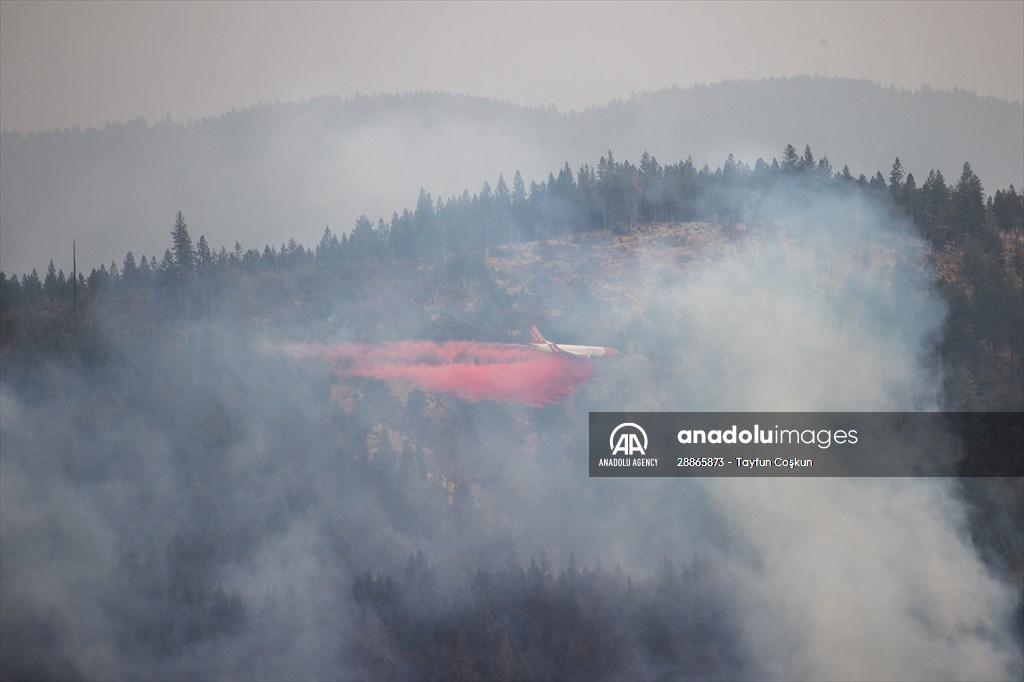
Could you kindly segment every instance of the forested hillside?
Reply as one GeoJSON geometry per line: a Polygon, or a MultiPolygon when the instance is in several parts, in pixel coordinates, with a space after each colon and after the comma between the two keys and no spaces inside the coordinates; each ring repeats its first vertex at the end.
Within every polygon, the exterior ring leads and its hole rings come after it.
{"type": "Polygon", "coordinates": [[[921,671],[919,651],[937,652],[925,677],[1012,678],[1021,671],[1023,494],[1014,480],[974,488],[937,480],[734,481],[587,479],[586,420],[590,410],[1022,410],[1024,202],[1015,187],[988,189],[967,162],[956,180],[934,170],[917,179],[898,160],[869,178],[788,144],[778,159],[698,167],[690,160],[663,163],[647,152],[634,164],[607,151],[594,165],[553,169],[543,183],[499,176],[473,192],[441,199],[423,189],[414,205],[377,222],[363,216],[341,236],[326,228],[317,244],[211,245],[188,209],[155,218],[167,249],[157,254],[111,253],[109,263],[84,272],[0,273],[0,348],[3,424],[4,603],[0,678],[628,679],[763,679],[771,677],[907,677],[921,671]],[[620,348],[623,360],[599,365],[569,398],[544,406],[462,398],[401,381],[351,375],[338,366],[278,352],[287,343],[382,345],[403,340],[526,343],[531,322],[553,339],[620,348]],[[843,614],[853,633],[878,633],[867,643],[819,627],[820,606],[843,614]],[[842,643],[873,655],[837,659],[842,643]],[[813,508],[817,527],[802,522],[813,508]]]}
{"type": "MultiPolygon", "coordinates": [[[[759,158],[753,167],[730,156],[722,167],[697,169],[690,160],[664,165],[645,151],[638,164],[618,161],[610,150],[593,166],[586,163],[574,172],[568,165],[527,187],[517,171],[510,184],[502,175],[475,193],[436,199],[422,189],[415,207],[373,222],[364,215],[340,238],[327,227],[317,245],[303,246],[292,240],[259,248],[211,246],[203,235],[194,243],[180,211],[171,233],[172,241],[161,256],[128,254],[77,276],[77,283],[51,260],[45,274],[2,274],[4,354],[39,353],[48,347],[79,347],[94,325],[96,311],[123,316],[126,331],[188,321],[272,319],[321,324],[341,307],[359,309],[366,324],[351,332],[361,340],[400,338],[417,329],[430,329],[430,339],[477,338],[509,340],[509,331],[520,332],[526,316],[507,317],[508,297],[496,289],[484,256],[502,256],[504,247],[571,236],[625,234],[648,225],[707,221],[728,238],[738,230],[770,225],[793,187],[805,192],[833,191],[884,209],[893,220],[909,224],[924,240],[918,265],[931,273],[949,308],[945,332],[939,344],[954,383],[949,408],[1020,410],[1021,282],[1024,263],[1022,195],[1012,186],[988,194],[968,162],[956,182],[948,183],[940,171],[931,170],[921,183],[896,159],[886,175],[852,177],[846,165],[838,172],[825,157],[816,160],[808,145],[800,155],[791,144],[769,163],[759,158]],[[477,290],[481,305],[470,311],[451,304],[451,282],[477,290]]],[[[550,302],[531,301],[529,314],[539,316],[550,302]]],[[[821,225],[820,237],[827,241],[835,225],[821,225]]],[[[816,255],[827,256],[829,244],[824,242],[816,255]]],[[[600,330],[620,337],[624,331],[613,328],[600,330]]]]}

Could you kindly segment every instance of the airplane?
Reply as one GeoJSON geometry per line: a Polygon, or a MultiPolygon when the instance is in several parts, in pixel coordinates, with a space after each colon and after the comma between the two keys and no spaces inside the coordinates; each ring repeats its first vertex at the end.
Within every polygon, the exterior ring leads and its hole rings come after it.
{"type": "Polygon", "coordinates": [[[573,358],[592,359],[598,357],[617,357],[621,354],[615,349],[604,347],[558,344],[546,340],[537,329],[535,325],[530,325],[531,337],[531,346],[537,350],[558,355],[564,355],[573,358]]]}

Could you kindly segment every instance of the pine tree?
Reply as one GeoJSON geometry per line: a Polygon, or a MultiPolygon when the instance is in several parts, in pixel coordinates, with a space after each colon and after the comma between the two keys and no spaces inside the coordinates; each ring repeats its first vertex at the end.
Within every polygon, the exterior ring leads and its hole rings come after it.
{"type": "Polygon", "coordinates": [[[139,268],[136,264],[134,256],[132,252],[128,251],[122,263],[122,280],[127,287],[136,286],[140,279],[140,272],[139,268]]]}
{"type": "Polygon", "coordinates": [[[514,175],[511,199],[513,207],[524,207],[527,200],[525,183],[519,170],[517,170],[514,175]]]}
{"type": "Polygon", "coordinates": [[[915,219],[916,206],[915,205],[917,190],[916,182],[913,173],[908,173],[903,186],[903,190],[901,196],[901,203],[906,209],[910,216],[913,222],[915,219]]]}
{"type": "Polygon", "coordinates": [[[33,304],[42,298],[42,284],[37,272],[34,268],[29,275],[22,275],[21,285],[22,295],[22,300],[28,303],[33,304]]]}
{"type": "Polygon", "coordinates": [[[891,169],[889,179],[889,186],[890,196],[893,204],[898,205],[901,203],[903,187],[904,171],[901,163],[899,157],[896,157],[891,169]]]}
{"type": "MultiPolygon", "coordinates": [[[[328,225],[325,229],[316,249],[316,257],[324,261],[333,260],[337,252],[339,245],[338,239],[331,231],[328,225]]],[[[241,249],[240,244],[236,243],[236,253],[241,249]]]]}
{"type": "Polygon", "coordinates": [[[88,287],[91,292],[95,292],[103,289],[109,278],[107,270],[104,264],[101,264],[99,268],[91,271],[87,281],[88,281],[88,287]]]}
{"type": "Polygon", "coordinates": [[[948,194],[948,189],[941,171],[937,171],[933,169],[929,173],[924,184],[922,186],[922,198],[926,207],[932,214],[937,215],[944,214],[947,208],[948,194]]]}
{"type": "Polygon", "coordinates": [[[495,210],[497,242],[511,243],[511,231],[510,233],[512,203],[511,194],[502,174],[499,174],[498,181],[495,190],[495,199],[494,204],[495,210]]]}
{"type": "Polygon", "coordinates": [[[377,240],[377,236],[374,231],[373,226],[366,214],[361,214],[355,223],[354,228],[349,237],[349,244],[350,250],[354,253],[356,258],[375,254],[375,245],[377,240]]]}
{"type": "Polygon", "coordinates": [[[601,199],[602,225],[605,229],[610,225],[614,225],[616,221],[616,208],[618,203],[619,187],[618,177],[620,169],[614,158],[612,151],[609,148],[607,156],[600,156],[597,168],[597,187],[601,199]]]}
{"type": "Polygon", "coordinates": [[[787,144],[783,151],[782,170],[787,173],[795,173],[799,168],[800,162],[800,158],[795,148],[792,144],[787,144]]]}
{"type": "Polygon", "coordinates": [[[1021,196],[1016,191],[1012,183],[1007,191],[997,190],[993,199],[993,216],[998,227],[1003,231],[1020,230],[1024,222],[1024,205],[1021,200],[1021,196]]]}
{"type": "Polygon", "coordinates": [[[500,174],[495,189],[495,200],[496,204],[500,210],[507,210],[511,204],[511,196],[509,190],[502,174],[500,174]]]}
{"type": "Polygon", "coordinates": [[[196,248],[196,264],[199,270],[202,271],[208,270],[212,266],[214,258],[209,246],[203,235],[201,235],[196,248]]]}
{"type": "Polygon", "coordinates": [[[965,161],[962,174],[957,184],[954,195],[953,217],[956,231],[961,234],[972,234],[981,231],[984,227],[985,222],[984,191],[980,180],[971,168],[970,164],[965,161]]]}
{"type": "Polygon", "coordinates": [[[142,280],[147,281],[151,278],[152,274],[152,269],[150,263],[145,255],[143,255],[139,267],[139,275],[142,280]]]}
{"type": "Polygon", "coordinates": [[[181,211],[176,214],[175,224],[171,233],[173,244],[173,263],[177,271],[178,276],[184,278],[194,271],[195,263],[195,254],[189,233],[181,211]]]}
{"type": "Polygon", "coordinates": [[[412,217],[413,227],[413,252],[426,257],[431,246],[436,246],[435,215],[434,202],[432,196],[421,187],[414,213],[412,217]]]}
{"type": "Polygon", "coordinates": [[[53,260],[51,259],[48,266],[47,271],[42,288],[44,295],[49,298],[59,298],[59,293],[57,289],[57,278],[56,271],[53,260]]]}
{"type": "Polygon", "coordinates": [[[641,201],[641,219],[646,222],[658,220],[658,211],[663,199],[663,171],[656,158],[644,151],[641,157],[639,168],[639,174],[642,194],[641,201]]]}
{"type": "Polygon", "coordinates": [[[817,177],[822,180],[827,180],[831,178],[833,174],[833,168],[827,156],[823,156],[817,163],[816,172],[817,177]]]}
{"type": "Polygon", "coordinates": [[[517,170],[514,175],[511,197],[511,224],[510,229],[514,240],[518,241],[522,239],[526,236],[528,221],[528,203],[525,183],[519,170],[517,170]]]}
{"type": "Polygon", "coordinates": [[[919,206],[923,213],[919,220],[924,226],[925,233],[933,240],[940,241],[947,237],[941,227],[947,220],[947,212],[949,192],[941,172],[933,169],[929,173],[921,188],[919,206]]]}
{"type": "Polygon", "coordinates": [[[59,269],[57,277],[57,284],[56,288],[58,295],[62,300],[66,300],[69,291],[68,284],[69,281],[62,269],[59,269]]]}
{"type": "Polygon", "coordinates": [[[799,162],[799,170],[808,172],[814,170],[815,166],[814,158],[809,145],[805,145],[805,151],[799,162]]]}
{"type": "MultiPolygon", "coordinates": [[[[20,286],[17,278],[14,274],[9,279],[4,272],[0,269],[0,308],[9,310],[17,306],[20,293],[20,286]]],[[[0,315],[0,326],[6,331],[5,325],[7,318],[5,315],[0,315]]]]}

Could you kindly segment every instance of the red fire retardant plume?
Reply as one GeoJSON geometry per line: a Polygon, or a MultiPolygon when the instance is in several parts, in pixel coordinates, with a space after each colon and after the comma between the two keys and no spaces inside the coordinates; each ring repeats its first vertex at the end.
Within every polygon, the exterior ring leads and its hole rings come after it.
{"type": "Polygon", "coordinates": [[[405,381],[427,391],[448,393],[469,401],[484,399],[518,402],[534,406],[548,405],[574,393],[577,387],[589,379],[592,371],[592,361],[543,353],[523,346],[465,341],[438,343],[427,341],[403,341],[374,346],[359,344],[285,344],[279,348],[294,357],[303,357],[325,361],[339,377],[365,377],[388,381],[405,381]]]}

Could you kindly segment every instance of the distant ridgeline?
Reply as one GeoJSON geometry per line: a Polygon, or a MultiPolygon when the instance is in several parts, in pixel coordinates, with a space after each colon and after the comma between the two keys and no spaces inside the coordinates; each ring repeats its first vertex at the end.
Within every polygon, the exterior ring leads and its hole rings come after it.
{"type": "MultiPolygon", "coordinates": [[[[44,277],[0,273],[0,353],[14,370],[33,357],[99,350],[98,320],[121,320],[120,333],[161,328],[173,322],[221,319],[293,321],[324,320],[340,311],[361,315],[369,335],[401,334],[403,317],[417,318],[435,297],[449,296],[453,281],[463,296],[470,286],[491,305],[507,311],[512,307],[485,267],[485,256],[500,256],[515,244],[573,236],[633,233],[652,223],[710,222],[730,236],[745,226],[772,227],[777,202],[830,193],[855,198],[893,220],[915,227],[932,252],[926,266],[935,272],[950,311],[940,349],[952,377],[952,409],[1021,408],[1020,371],[1024,330],[1022,291],[1024,272],[1024,195],[1011,186],[986,197],[982,184],[967,162],[958,181],[949,185],[940,171],[931,170],[922,183],[896,159],[887,174],[854,177],[846,166],[837,172],[827,158],[815,159],[809,145],[801,152],[787,144],[780,159],[757,160],[753,167],[730,156],[720,168],[696,168],[690,159],[665,166],[645,151],[637,165],[616,159],[610,150],[593,166],[584,164],[574,173],[568,163],[541,182],[526,183],[518,171],[510,184],[500,175],[494,186],[485,182],[479,192],[440,200],[421,190],[415,209],[394,213],[388,222],[360,216],[351,232],[338,237],[328,227],[316,247],[308,248],[292,240],[277,247],[214,249],[202,235],[194,244],[181,211],[171,229],[172,242],[160,258],[129,253],[118,263],[70,275],[50,264],[44,277]]],[[[433,322],[437,339],[458,337],[459,322],[433,322]]]]}
{"type": "Polygon", "coordinates": [[[635,162],[645,148],[664,161],[691,158],[696,168],[721,166],[729,151],[751,164],[760,157],[770,161],[786,141],[802,141],[858,174],[888,169],[895,155],[916,174],[918,187],[930,168],[955,181],[966,159],[990,189],[1024,186],[1022,105],[961,90],[899,89],[864,80],[804,76],[737,81],[648,91],[580,111],[561,112],[553,107],[526,107],[484,98],[438,92],[342,97],[325,96],[297,102],[263,104],[204,119],[112,122],[100,128],[74,128],[27,134],[0,130],[0,270],[21,273],[44,267],[51,256],[69,272],[71,237],[79,240],[78,264],[89,270],[128,250],[160,257],[164,247],[160,228],[180,209],[212,244],[274,245],[290,237],[311,246],[326,225],[349,227],[359,214],[388,217],[424,186],[436,197],[455,195],[503,172],[511,187],[513,169],[520,169],[527,185],[568,161],[573,170],[611,149],[635,162]]]}

